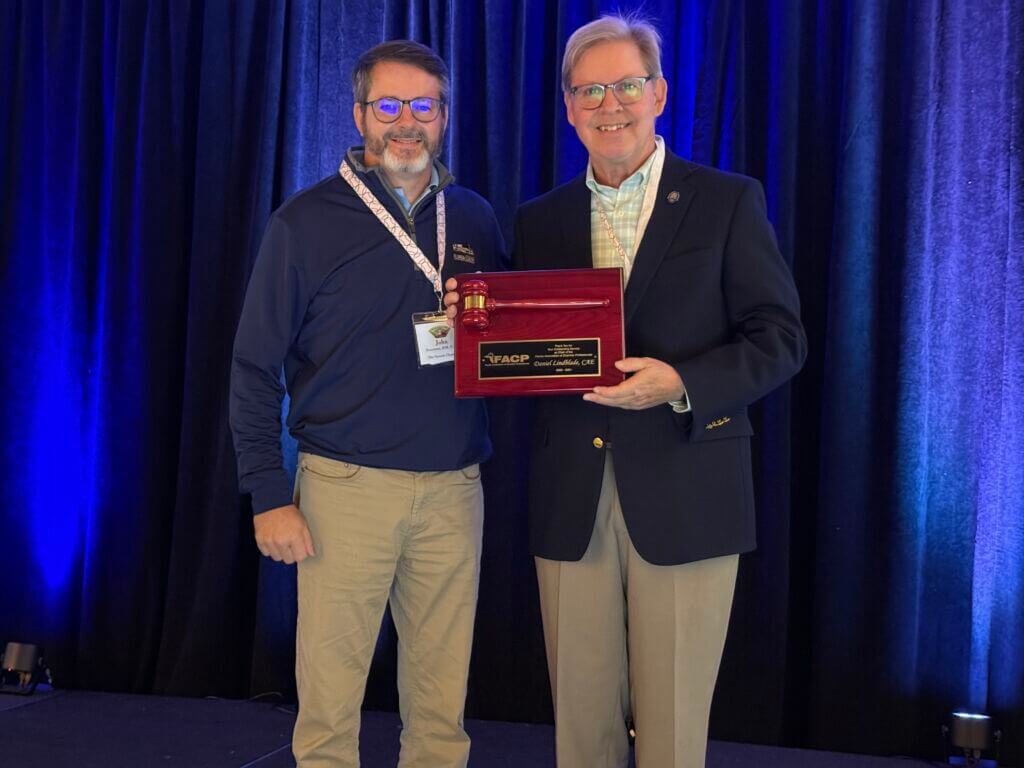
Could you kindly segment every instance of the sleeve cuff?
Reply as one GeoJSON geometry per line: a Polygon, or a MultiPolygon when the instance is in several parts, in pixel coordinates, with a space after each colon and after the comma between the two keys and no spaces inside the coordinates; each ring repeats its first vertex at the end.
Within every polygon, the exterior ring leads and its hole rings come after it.
{"type": "Polygon", "coordinates": [[[689,413],[692,409],[689,401],[688,394],[684,388],[683,396],[680,400],[670,401],[667,403],[675,413],[689,413]]]}
{"type": "Polygon", "coordinates": [[[280,478],[275,478],[251,489],[252,503],[252,510],[254,515],[294,503],[294,496],[286,474],[282,469],[280,478]]]}

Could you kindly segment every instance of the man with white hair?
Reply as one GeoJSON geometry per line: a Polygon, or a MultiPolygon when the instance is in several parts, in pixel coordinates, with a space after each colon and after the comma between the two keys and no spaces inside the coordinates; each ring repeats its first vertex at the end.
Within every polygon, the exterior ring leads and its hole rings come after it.
{"type": "Polygon", "coordinates": [[[479,572],[483,507],[479,464],[491,454],[485,408],[480,400],[457,400],[452,393],[451,338],[439,306],[443,275],[501,267],[502,238],[490,204],[458,185],[438,160],[448,115],[449,71],[437,54],[416,42],[397,40],[375,46],[360,57],[353,72],[354,120],[366,146],[349,149],[336,173],[287,200],[271,217],[252,273],[235,341],[231,388],[231,415],[242,490],[252,494],[256,543],[264,556],[298,566],[297,686],[300,705],[292,742],[298,768],[354,768],[359,765],[360,706],[385,604],[389,603],[398,635],[398,687],[402,728],[400,766],[465,768],[470,750],[463,719],[479,572]],[[280,443],[281,367],[290,397],[288,428],[301,449],[294,493],[283,467],[280,443]]]}
{"type": "Polygon", "coordinates": [[[630,376],[620,386],[598,387],[581,398],[553,397],[535,399],[529,486],[530,539],[537,570],[556,725],[558,768],[622,768],[628,764],[628,722],[634,723],[638,768],[697,768],[704,765],[710,705],[726,635],[739,555],[756,545],[747,406],[788,380],[801,366],[807,351],[797,293],[766,216],[762,187],[754,180],[693,164],[669,152],[654,128],[668,98],[656,29],[641,20],[608,15],[578,29],[568,41],[563,60],[563,90],[568,119],[589,152],[588,168],[579,177],[520,207],[516,215],[513,263],[517,269],[620,267],[624,270],[627,357],[615,365],[630,376]]]}

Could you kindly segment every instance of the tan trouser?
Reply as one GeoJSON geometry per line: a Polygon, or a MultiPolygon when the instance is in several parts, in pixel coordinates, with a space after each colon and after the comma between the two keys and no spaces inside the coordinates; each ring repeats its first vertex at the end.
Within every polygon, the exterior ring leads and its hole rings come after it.
{"type": "Polygon", "coordinates": [[[483,514],[478,465],[452,472],[413,472],[363,467],[301,453],[295,496],[309,525],[317,554],[298,565],[298,616],[296,674],[300,706],[293,736],[293,751],[299,768],[355,768],[359,765],[358,744],[361,703],[386,601],[390,604],[398,636],[398,684],[402,722],[400,767],[463,768],[468,762],[469,740],[462,726],[477,593],[483,514]]]}
{"type": "Polygon", "coordinates": [[[727,630],[738,565],[738,554],[675,566],[655,566],[644,561],[632,546],[624,523],[609,454],[593,534],[583,559],[574,563],[536,558],[544,630],[556,725],[556,757],[558,768],[622,768],[627,765],[629,748],[625,723],[632,712],[636,733],[636,761],[638,768],[703,768],[705,760],[709,712],[727,630]]]}

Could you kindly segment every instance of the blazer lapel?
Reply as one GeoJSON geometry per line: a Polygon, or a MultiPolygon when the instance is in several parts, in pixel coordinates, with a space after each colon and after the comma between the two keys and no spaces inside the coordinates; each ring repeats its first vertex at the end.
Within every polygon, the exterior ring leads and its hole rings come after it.
{"type": "Polygon", "coordinates": [[[585,182],[586,177],[585,173],[577,177],[567,189],[567,210],[562,219],[562,230],[564,246],[563,257],[566,261],[565,268],[589,268],[593,267],[591,235],[591,196],[585,182]]]}
{"type": "Polygon", "coordinates": [[[693,186],[686,179],[692,172],[692,166],[667,150],[653,211],[636,254],[624,297],[625,311],[624,323],[628,325],[667,251],[674,241],[695,193],[693,186]]]}

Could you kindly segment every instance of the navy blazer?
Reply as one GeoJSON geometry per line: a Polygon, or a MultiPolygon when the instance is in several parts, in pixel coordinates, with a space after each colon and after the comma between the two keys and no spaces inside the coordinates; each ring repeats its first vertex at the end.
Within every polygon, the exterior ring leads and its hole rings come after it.
{"type": "MultiPolygon", "coordinates": [[[[799,301],[790,270],[781,255],[766,211],[762,185],[752,179],[694,164],[667,152],[653,213],[639,247],[625,295],[626,355],[661,359],[676,368],[688,393],[693,412],[677,415],[667,404],[633,412],[589,403],[574,395],[534,399],[529,488],[530,542],[534,555],[555,560],[579,560],[586,551],[594,524],[606,451],[611,449],[623,516],[635,549],[652,564],[677,564],[754,549],[756,541],[747,407],[797,373],[806,356],[806,338],[799,319],[799,301]]],[[[583,175],[521,206],[516,213],[513,264],[516,269],[586,268],[591,266],[590,194],[583,175]]]]}

